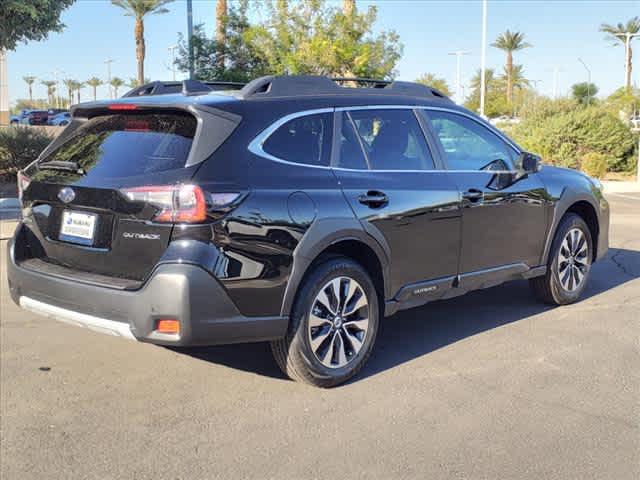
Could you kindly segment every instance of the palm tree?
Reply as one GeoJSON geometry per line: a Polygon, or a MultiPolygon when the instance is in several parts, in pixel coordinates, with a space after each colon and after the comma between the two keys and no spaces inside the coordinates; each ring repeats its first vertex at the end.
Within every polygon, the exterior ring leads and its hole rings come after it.
{"type": "Polygon", "coordinates": [[[29,95],[29,99],[32,104],[33,101],[33,96],[32,91],[34,82],[36,81],[36,77],[34,76],[24,76],[23,79],[26,82],[28,86],[29,95]]]}
{"type": "Polygon", "coordinates": [[[44,80],[40,82],[43,85],[47,88],[47,92],[48,100],[49,105],[53,105],[54,101],[54,96],[56,89],[56,81],[49,80],[47,81],[44,80]]]}
{"type": "Polygon", "coordinates": [[[445,79],[438,77],[434,74],[430,73],[427,73],[415,80],[416,83],[420,83],[430,87],[434,88],[442,93],[447,96],[451,95],[450,89],[445,79]]]}
{"type": "Polygon", "coordinates": [[[70,106],[73,102],[73,93],[75,89],[75,84],[77,83],[75,80],[71,79],[65,79],[64,78],[63,83],[67,89],[68,93],[69,103],[70,106]]]}
{"type": "MultiPolygon", "coordinates": [[[[126,86],[130,88],[135,88],[140,85],[141,85],[138,80],[138,79],[134,77],[130,77],[128,82],[126,82],[126,86]]],[[[148,78],[145,78],[143,84],[149,83],[152,81],[148,78]]]]}
{"type": "Polygon", "coordinates": [[[507,29],[504,33],[500,34],[492,45],[493,46],[506,52],[506,63],[505,67],[507,78],[507,85],[506,94],[508,103],[512,103],[513,95],[513,52],[527,48],[532,45],[524,41],[525,33],[517,32],[512,32],[507,29]]]}
{"type": "Polygon", "coordinates": [[[76,93],[77,100],[77,104],[81,102],[81,89],[85,87],[87,83],[79,81],[74,82],[74,89],[76,93]]]}
{"type": "Polygon", "coordinates": [[[110,84],[113,88],[114,90],[114,94],[117,99],[118,96],[118,89],[125,84],[124,80],[118,77],[113,77],[110,82],[110,84]]]}
{"type": "Polygon", "coordinates": [[[217,54],[217,60],[219,68],[224,68],[225,60],[224,54],[227,42],[226,22],[227,22],[228,9],[227,0],[217,0],[216,5],[216,34],[215,34],[217,54]]]}
{"type": "Polygon", "coordinates": [[[343,0],[343,14],[348,17],[354,14],[356,9],[355,0],[343,0]]]}
{"type": "Polygon", "coordinates": [[[629,41],[627,45],[627,41],[626,34],[638,34],[640,31],[640,17],[636,16],[631,19],[625,24],[620,22],[616,25],[606,24],[601,24],[600,31],[607,34],[607,39],[613,42],[613,44],[622,44],[625,48],[626,76],[625,83],[626,90],[631,90],[632,55],[631,42],[635,37],[629,37],[629,41]]]}
{"type": "Polygon", "coordinates": [[[137,71],[137,76],[140,83],[144,81],[145,40],[144,37],[144,17],[148,14],[160,14],[169,12],[164,6],[174,0],[112,0],[112,4],[125,10],[125,15],[135,17],[135,27],[134,32],[136,47],[137,71]]]}
{"type": "Polygon", "coordinates": [[[103,84],[102,80],[96,77],[92,77],[86,81],[86,84],[91,87],[92,87],[93,91],[93,100],[96,101],[97,97],[97,87],[103,84]]]}
{"type": "MultiPolygon", "coordinates": [[[[491,68],[485,68],[485,96],[488,93],[489,89],[495,86],[496,80],[495,74],[495,70],[491,68]]],[[[480,93],[481,81],[481,68],[476,73],[472,78],[470,82],[470,86],[472,90],[476,90],[480,93]]]]}
{"type": "MultiPolygon", "coordinates": [[[[514,65],[512,70],[511,77],[511,81],[513,89],[524,89],[530,87],[531,83],[524,75],[524,70],[523,65],[514,65]]],[[[503,85],[507,85],[508,81],[508,72],[505,66],[504,74],[500,76],[499,81],[504,82],[503,85]]]]}

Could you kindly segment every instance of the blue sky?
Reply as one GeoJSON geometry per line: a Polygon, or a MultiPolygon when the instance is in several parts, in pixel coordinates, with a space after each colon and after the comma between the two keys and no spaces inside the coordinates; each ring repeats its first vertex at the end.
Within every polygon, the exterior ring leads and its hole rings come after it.
{"type": "MultiPolygon", "coordinates": [[[[640,14],[640,0],[540,0],[488,0],[488,43],[506,29],[523,31],[533,47],[516,53],[515,62],[524,64],[527,78],[539,81],[536,86],[541,93],[551,95],[553,88],[553,68],[559,67],[558,88],[560,94],[567,94],[572,83],[586,80],[587,74],[577,57],[582,58],[592,71],[592,80],[600,89],[600,95],[607,95],[622,85],[624,77],[624,49],[620,46],[612,47],[598,30],[601,22],[616,23],[640,14]]],[[[21,45],[8,55],[10,101],[27,97],[27,88],[21,77],[32,74],[41,79],[54,79],[54,70],[61,70],[60,78],[86,79],[92,76],[106,78],[105,58],[113,58],[112,75],[127,79],[135,75],[135,49],[133,37],[133,19],[125,16],[107,0],[79,0],[63,14],[62,20],[67,26],[63,33],[50,35],[48,40],[21,45]]],[[[480,64],[481,24],[481,0],[456,1],[404,0],[358,0],[359,9],[374,3],[378,8],[377,30],[395,29],[399,34],[404,47],[404,55],[397,67],[400,79],[412,80],[427,71],[443,77],[454,87],[456,62],[447,52],[462,50],[470,52],[462,61],[462,83],[466,85],[480,64]]],[[[178,32],[186,32],[186,2],[178,0],[169,6],[169,14],[149,16],[145,24],[147,45],[146,76],[156,79],[170,79],[168,47],[176,43],[178,32]]],[[[215,15],[215,0],[194,0],[194,23],[205,23],[208,32],[213,32],[215,15]]],[[[487,66],[502,69],[505,57],[500,50],[487,47],[487,66]]],[[[640,40],[636,40],[636,54],[633,81],[640,85],[640,40]]],[[[38,84],[33,95],[39,98],[46,97],[45,87],[38,84]]],[[[82,92],[84,99],[89,99],[90,92],[88,88],[82,92]]],[[[98,96],[106,96],[106,88],[100,87],[98,96]]],[[[328,2],[339,6],[342,0],[328,2]]]]}

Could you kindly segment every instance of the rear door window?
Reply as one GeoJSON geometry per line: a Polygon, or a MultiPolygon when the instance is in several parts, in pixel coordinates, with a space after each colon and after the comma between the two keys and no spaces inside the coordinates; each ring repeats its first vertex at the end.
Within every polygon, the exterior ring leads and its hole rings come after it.
{"type": "Polygon", "coordinates": [[[409,109],[383,109],[379,110],[354,110],[349,113],[364,148],[372,170],[405,171],[410,170],[431,170],[435,168],[432,156],[414,112],[409,109]]]}
{"type": "Polygon", "coordinates": [[[278,159],[294,163],[316,166],[328,166],[330,156],[333,119],[333,113],[324,113],[303,116],[291,120],[280,127],[264,142],[263,149],[266,153],[278,159]]]}
{"type": "Polygon", "coordinates": [[[76,130],[71,138],[48,155],[41,163],[52,162],[74,162],[91,177],[111,178],[144,175],[182,168],[186,164],[196,131],[196,120],[192,115],[177,113],[140,113],[97,116],[92,118],[76,130]]]}

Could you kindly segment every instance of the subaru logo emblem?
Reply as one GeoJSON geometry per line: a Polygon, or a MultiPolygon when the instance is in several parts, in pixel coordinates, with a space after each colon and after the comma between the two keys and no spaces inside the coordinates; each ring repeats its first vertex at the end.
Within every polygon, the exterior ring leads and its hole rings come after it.
{"type": "Polygon", "coordinates": [[[66,188],[61,189],[59,193],[58,192],[58,197],[61,201],[65,203],[69,203],[73,201],[75,198],[75,194],[74,190],[68,187],[64,187],[66,188]]]}

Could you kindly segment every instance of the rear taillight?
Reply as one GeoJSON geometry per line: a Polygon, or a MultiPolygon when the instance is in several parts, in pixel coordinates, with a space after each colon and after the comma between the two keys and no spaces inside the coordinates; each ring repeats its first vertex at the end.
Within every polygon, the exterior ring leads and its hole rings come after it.
{"type": "Polygon", "coordinates": [[[197,223],[206,220],[207,207],[204,193],[200,187],[193,185],[176,185],[172,186],[147,186],[124,189],[121,191],[129,200],[134,201],[144,202],[152,205],[159,209],[153,220],[157,222],[176,223],[197,223]]]}
{"type": "Polygon", "coordinates": [[[26,190],[29,185],[31,181],[31,179],[21,172],[18,172],[17,176],[18,196],[21,203],[22,203],[23,196],[23,192],[26,190]]]}

